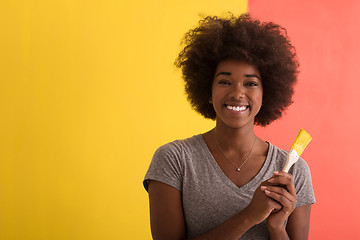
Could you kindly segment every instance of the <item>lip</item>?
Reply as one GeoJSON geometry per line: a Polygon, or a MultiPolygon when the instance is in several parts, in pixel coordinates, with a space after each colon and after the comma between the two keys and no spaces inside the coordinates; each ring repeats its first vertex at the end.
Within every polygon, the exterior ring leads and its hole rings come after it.
{"type": "Polygon", "coordinates": [[[249,105],[249,102],[243,98],[241,99],[237,99],[239,100],[232,99],[224,100],[224,104],[228,105],[239,106],[249,105]]]}
{"type": "Polygon", "coordinates": [[[242,113],[249,109],[249,105],[245,104],[241,104],[237,103],[237,104],[230,103],[228,104],[224,104],[224,107],[228,110],[235,113],[242,113]]]}

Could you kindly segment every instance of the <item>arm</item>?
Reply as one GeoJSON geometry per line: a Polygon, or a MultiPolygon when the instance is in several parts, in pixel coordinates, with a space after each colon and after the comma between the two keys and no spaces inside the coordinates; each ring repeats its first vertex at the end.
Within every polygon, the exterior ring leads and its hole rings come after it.
{"type": "Polygon", "coordinates": [[[310,221],[311,205],[307,205],[295,209],[293,213],[289,217],[286,229],[291,240],[292,239],[297,240],[304,239],[308,239],[309,227],[310,221]]]}
{"type": "MultiPolygon", "coordinates": [[[[183,211],[180,191],[166,184],[151,180],[149,184],[150,218],[152,235],[154,240],[184,240],[186,237],[186,226],[183,211]]],[[[275,201],[266,196],[263,191],[259,187],[255,192],[251,203],[242,211],[236,214],[212,230],[194,239],[195,240],[215,239],[232,240],[237,240],[250,228],[266,219],[274,209],[280,209],[281,205],[275,201]]]]}
{"type": "Polygon", "coordinates": [[[176,240],[185,239],[186,233],[186,228],[182,206],[181,195],[180,191],[170,186],[160,182],[151,180],[153,181],[149,181],[148,191],[149,193],[150,215],[151,230],[152,234],[154,240],[176,240]]]}
{"type": "Polygon", "coordinates": [[[311,205],[307,205],[302,207],[296,208],[297,198],[293,181],[292,175],[287,173],[281,172],[275,172],[274,176],[267,183],[272,184],[261,188],[265,191],[265,194],[282,204],[282,208],[280,211],[272,213],[267,220],[268,227],[270,234],[271,239],[308,239],[309,224],[310,218],[311,205]],[[287,227],[285,228],[284,221],[288,219],[287,227]]]}

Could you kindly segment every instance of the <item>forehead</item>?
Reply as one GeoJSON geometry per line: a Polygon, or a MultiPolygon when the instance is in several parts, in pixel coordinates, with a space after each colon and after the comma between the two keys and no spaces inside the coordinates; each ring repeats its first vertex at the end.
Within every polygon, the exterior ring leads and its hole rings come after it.
{"type": "Polygon", "coordinates": [[[260,73],[258,69],[255,65],[247,63],[243,61],[235,60],[231,59],[227,59],[222,61],[218,63],[215,73],[215,77],[219,72],[223,72],[230,73],[227,75],[236,76],[240,76],[244,75],[255,74],[259,76],[260,78],[260,73]]]}

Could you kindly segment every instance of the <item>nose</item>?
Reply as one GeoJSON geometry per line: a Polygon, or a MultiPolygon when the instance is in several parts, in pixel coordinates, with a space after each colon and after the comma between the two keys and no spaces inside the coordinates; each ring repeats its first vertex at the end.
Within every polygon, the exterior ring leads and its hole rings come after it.
{"type": "Polygon", "coordinates": [[[245,88],[242,84],[238,83],[239,84],[234,84],[231,92],[231,97],[236,98],[234,99],[239,99],[244,97],[245,95],[245,88]]]}

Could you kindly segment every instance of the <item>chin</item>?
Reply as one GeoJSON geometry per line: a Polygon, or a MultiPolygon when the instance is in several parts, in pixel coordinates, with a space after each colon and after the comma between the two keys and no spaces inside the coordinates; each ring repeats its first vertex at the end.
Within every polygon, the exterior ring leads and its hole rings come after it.
{"type": "Polygon", "coordinates": [[[254,124],[254,121],[223,121],[219,120],[221,121],[217,121],[217,124],[220,124],[228,128],[236,130],[237,129],[252,128],[253,128],[254,124]]]}

